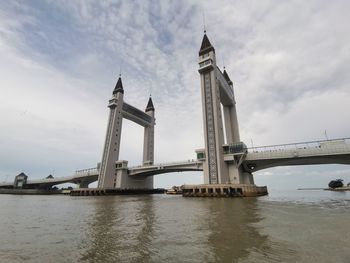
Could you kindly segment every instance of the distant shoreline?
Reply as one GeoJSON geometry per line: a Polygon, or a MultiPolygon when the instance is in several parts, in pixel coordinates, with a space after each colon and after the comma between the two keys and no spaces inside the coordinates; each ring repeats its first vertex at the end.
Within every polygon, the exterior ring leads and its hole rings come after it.
{"type": "Polygon", "coordinates": [[[350,186],[342,186],[344,187],[332,188],[299,188],[296,190],[319,190],[334,191],[350,191],[350,186]]]}
{"type": "Polygon", "coordinates": [[[296,190],[327,190],[324,188],[299,188],[296,190]]]}

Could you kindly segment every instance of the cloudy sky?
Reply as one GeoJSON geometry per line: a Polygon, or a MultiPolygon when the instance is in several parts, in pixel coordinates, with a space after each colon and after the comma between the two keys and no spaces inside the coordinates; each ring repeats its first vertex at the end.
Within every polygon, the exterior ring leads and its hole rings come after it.
{"type": "MultiPolygon", "coordinates": [[[[350,137],[350,66],[349,1],[297,1],[193,1],[77,1],[66,0],[0,1],[0,181],[10,180],[22,170],[32,178],[42,178],[53,172],[55,177],[72,174],[76,169],[94,167],[101,159],[108,114],[107,104],[121,69],[126,101],[139,108],[145,108],[150,92],[156,109],[155,162],[177,161],[195,158],[194,150],[204,146],[199,78],[197,59],[203,33],[203,13],[209,39],[215,47],[218,65],[224,65],[234,83],[242,141],[250,146],[252,141],[255,146],[325,139],[325,129],[329,138],[350,137]]],[[[255,173],[256,183],[276,188],[294,188],[300,186],[325,186],[329,180],[340,177],[350,182],[350,167],[337,165],[275,168],[255,173]]],[[[130,165],[140,164],[142,156],[143,128],[126,120],[123,124],[122,144],[120,159],[129,160],[130,165]]],[[[155,183],[160,187],[202,181],[201,173],[178,173],[155,176],[155,183]]]]}

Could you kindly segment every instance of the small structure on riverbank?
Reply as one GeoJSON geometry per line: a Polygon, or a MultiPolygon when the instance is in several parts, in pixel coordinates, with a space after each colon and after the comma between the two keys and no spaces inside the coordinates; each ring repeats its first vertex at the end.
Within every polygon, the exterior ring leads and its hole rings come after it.
{"type": "Polygon", "coordinates": [[[25,173],[22,172],[16,176],[14,182],[14,188],[19,189],[21,189],[25,187],[28,177],[25,173]]]}

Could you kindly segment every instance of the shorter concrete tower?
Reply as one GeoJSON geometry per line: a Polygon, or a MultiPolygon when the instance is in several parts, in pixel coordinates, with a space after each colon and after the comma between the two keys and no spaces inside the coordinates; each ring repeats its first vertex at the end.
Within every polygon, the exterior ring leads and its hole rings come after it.
{"type": "Polygon", "coordinates": [[[115,164],[119,157],[122,123],[123,118],[122,114],[123,108],[123,101],[124,91],[122,83],[121,77],[119,77],[108,106],[110,110],[106,135],[105,143],[103,152],[102,161],[100,167],[98,182],[98,188],[109,188],[116,187],[116,183],[115,164]]]}
{"type": "Polygon", "coordinates": [[[110,110],[105,141],[102,159],[99,170],[98,187],[107,189],[116,188],[126,189],[135,188],[153,189],[153,176],[143,177],[130,177],[128,173],[128,161],[124,160],[119,160],[119,155],[121,139],[122,124],[123,118],[125,118],[136,123],[144,128],[143,161],[142,165],[152,165],[154,161],[154,137],[155,115],[155,109],[151,97],[149,99],[145,111],[139,109],[129,104],[124,101],[124,92],[121,77],[119,77],[108,106],[110,110]]]}
{"type": "Polygon", "coordinates": [[[151,96],[150,95],[145,111],[147,115],[151,116],[151,117],[153,121],[150,125],[145,126],[144,131],[144,136],[143,155],[143,164],[146,165],[150,165],[154,163],[154,138],[155,112],[155,108],[154,108],[151,96]]]}

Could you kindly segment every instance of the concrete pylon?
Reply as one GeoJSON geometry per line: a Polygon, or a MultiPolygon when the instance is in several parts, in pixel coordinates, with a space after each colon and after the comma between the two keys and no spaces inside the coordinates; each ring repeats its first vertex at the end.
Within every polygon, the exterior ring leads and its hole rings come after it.
{"type": "Polygon", "coordinates": [[[155,110],[151,97],[150,97],[147,105],[145,110],[146,114],[147,114],[152,117],[153,123],[149,125],[144,128],[144,135],[143,154],[143,165],[150,165],[154,163],[154,129],[155,121],[154,123],[155,117],[155,110]]]}
{"type": "Polygon", "coordinates": [[[121,138],[122,122],[123,118],[122,114],[123,100],[124,92],[121,77],[119,77],[108,106],[110,110],[107,129],[106,136],[103,153],[102,160],[99,173],[98,184],[98,188],[116,188],[116,173],[115,164],[119,157],[119,154],[121,138]]]}
{"type": "Polygon", "coordinates": [[[204,165],[204,184],[211,184],[226,183],[229,181],[227,167],[224,162],[223,153],[224,135],[222,118],[221,114],[220,93],[217,81],[216,70],[217,66],[216,64],[215,49],[211,44],[206,34],[204,35],[199,53],[199,70],[201,81],[202,107],[203,111],[204,132],[205,138],[205,155],[206,157],[204,165]]]}
{"type": "MultiPolygon", "coordinates": [[[[234,96],[233,84],[226,71],[222,72],[216,65],[215,49],[211,44],[206,34],[204,35],[199,53],[199,70],[201,81],[201,88],[205,145],[203,162],[204,180],[204,184],[254,184],[253,177],[251,173],[244,170],[241,164],[246,151],[246,147],[244,143],[240,141],[239,127],[237,118],[236,103],[234,96]],[[224,155],[224,146],[225,148],[225,154],[234,154],[234,160],[225,162],[224,155]],[[226,141],[225,145],[224,129],[221,108],[221,104],[223,107],[223,112],[225,124],[226,141]]],[[[201,149],[196,153],[202,153],[201,149]]]]}
{"type": "MultiPolygon", "coordinates": [[[[236,108],[236,102],[234,97],[230,98],[231,102],[229,105],[223,105],[224,118],[225,122],[226,142],[227,144],[238,143],[240,142],[240,138],[238,122],[236,108]]],[[[226,71],[226,69],[224,69],[223,74],[224,77],[227,82],[227,83],[232,90],[233,92],[233,84],[226,71]]]]}

